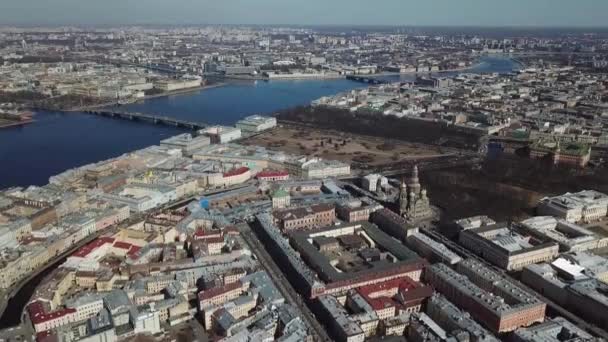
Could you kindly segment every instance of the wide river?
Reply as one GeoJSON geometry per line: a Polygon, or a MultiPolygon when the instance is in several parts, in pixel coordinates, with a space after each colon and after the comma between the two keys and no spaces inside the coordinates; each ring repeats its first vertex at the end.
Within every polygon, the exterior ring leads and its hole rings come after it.
{"type": "MultiPolygon", "coordinates": [[[[130,151],[152,145],[167,137],[186,131],[178,128],[92,116],[84,113],[65,113],[44,111],[35,113],[36,122],[22,127],[0,129],[0,189],[13,186],[42,185],[47,183],[50,176],[71,168],[117,156],[130,151]]],[[[158,114],[207,123],[233,124],[242,117],[253,114],[271,114],[279,110],[299,105],[306,105],[316,98],[366,86],[366,85],[343,79],[329,80],[310,80],[241,82],[231,83],[224,86],[177,95],[151,99],[138,103],[122,106],[120,110],[158,114]]],[[[482,63],[468,72],[510,72],[516,65],[512,60],[501,58],[483,58],[482,63]]],[[[384,77],[393,81],[414,79],[413,75],[384,77]]]]}

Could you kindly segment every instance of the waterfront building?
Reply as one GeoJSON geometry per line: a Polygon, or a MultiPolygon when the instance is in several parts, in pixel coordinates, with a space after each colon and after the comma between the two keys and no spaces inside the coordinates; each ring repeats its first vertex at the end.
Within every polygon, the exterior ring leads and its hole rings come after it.
{"type": "Polygon", "coordinates": [[[164,146],[181,150],[184,155],[189,156],[197,150],[201,148],[210,144],[210,138],[204,135],[193,137],[190,133],[185,133],[161,141],[159,146],[164,146]]]}
{"type": "Polygon", "coordinates": [[[155,82],[154,87],[161,90],[166,92],[175,91],[192,88],[201,87],[201,79],[196,79],[194,80],[163,80],[155,82]]]}
{"type": "Polygon", "coordinates": [[[210,138],[210,142],[214,144],[221,144],[230,142],[241,138],[241,131],[239,128],[224,126],[211,126],[199,131],[198,134],[207,136],[210,138]]]}
{"type": "Polygon", "coordinates": [[[242,131],[244,135],[249,135],[257,133],[273,128],[278,124],[276,118],[259,115],[252,115],[240,120],[236,123],[236,127],[242,131]]]}

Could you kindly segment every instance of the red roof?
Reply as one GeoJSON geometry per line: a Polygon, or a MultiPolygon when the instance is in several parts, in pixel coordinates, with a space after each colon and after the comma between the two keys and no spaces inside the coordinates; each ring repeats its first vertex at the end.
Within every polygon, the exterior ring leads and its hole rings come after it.
{"type": "Polygon", "coordinates": [[[95,250],[102,246],[106,244],[110,244],[114,242],[114,239],[110,237],[101,237],[86,245],[77,250],[76,252],[72,254],[73,255],[71,256],[84,258],[85,257],[95,250]]]}
{"type": "Polygon", "coordinates": [[[286,171],[262,171],[255,176],[258,178],[265,178],[282,177],[289,176],[289,173],[286,171]]]}
{"type": "Polygon", "coordinates": [[[53,320],[67,315],[76,312],[76,310],[71,308],[67,308],[48,313],[45,312],[42,302],[38,301],[28,304],[28,312],[31,320],[34,324],[38,324],[53,320]]]}
{"type": "Polygon", "coordinates": [[[390,298],[386,297],[378,297],[380,298],[370,299],[368,301],[369,303],[375,311],[382,310],[390,307],[394,307],[396,306],[394,301],[390,298]]]}
{"type": "Polygon", "coordinates": [[[198,229],[194,234],[194,239],[197,240],[201,240],[205,239],[221,237],[222,236],[222,232],[218,230],[219,231],[211,231],[200,229],[198,229]]]}
{"type": "Polygon", "coordinates": [[[250,169],[246,167],[241,167],[239,168],[233,169],[223,174],[223,176],[224,178],[241,175],[249,171],[250,169]]]}
{"type": "Polygon", "coordinates": [[[220,295],[237,289],[242,287],[242,283],[239,281],[232,283],[224,285],[225,286],[216,287],[206,290],[201,291],[198,295],[198,299],[201,300],[213,298],[220,295]]]}
{"type": "Polygon", "coordinates": [[[211,237],[204,240],[204,241],[209,244],[218,243],[224,243],[225,241],[223,237],[211,237]]]}
{"type": "Polygon", "coordinates": [[[132,245],[130,249],[127,253],[127,254],[131,259],[135,259],[135,257],[141,248],[141,247],[133,245],[132,245]]]}
{"type": "Polygon", "coordinates": [[[384,291],[391,289],[399,289],[399,291],[406,291],[417,288],[423,286],[412,279],[406,276],[404,277],[398,278],[375,284],[363,286],[357,289],[360,294],[364,296],[373,296],[374,293],[384,291]]]}
{"type": "Polygon", "coordinates": [[[114,243],[113,247],[121,249],[129,250],[130,249],[132,245],[130,243],[119,241],[118,241],[114,243]]]}
{"type": "Polygon", "coordinates": [[[44,342],[57,341],[57,338],[52,331],[48,330],[44,331],[43,331],[36,334],[36,341],[39,342],[44,342]]]}

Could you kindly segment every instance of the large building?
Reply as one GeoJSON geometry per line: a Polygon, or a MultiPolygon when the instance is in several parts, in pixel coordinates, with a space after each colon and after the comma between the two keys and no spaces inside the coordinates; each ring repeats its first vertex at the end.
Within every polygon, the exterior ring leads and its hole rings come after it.
{"type": "Polygon", "coordinates": [[[446,299],[443,295],[436,293],[427,302],[426,314],[445,330],[454,336],[462,337],[471,342],[499,342],[500,340],[474,320],[469,313],[460,309],[455,305],[446,299]]]}
{"type": "Polygon", "coordinates": [[[589,162],[591,155],[591,149],[590,145],[574,142],[563,144],[553,139],[539,139],[530,145],[530,157],[536,159],[550,158],[554,164],[558,165],[559,164],[580,167],[585,167],[589,162]]]}
{"type": "Polygon", "coordinates": [[[425,278],[433,287],[458,307],[469,312],[479,322],[494,332],[501,333],[511,331],[524,326],[529,326],[535,323],[544,321],[546,304],[542,302],[508,278],[497,273],[481,263],[473,259],[467,259],[457,264],[458,273],[443,263],[432,265],[426,269],[425,278]]]}
{"type": "Polygon", "coordinates": [[[553,301],[563,306],[587,320],[600,324],[608,321],[608,285],[605,281],[608,275],[608,264],[604,258],[587,254],[577,255],[566,255],[562,258],[556,260],[550,264],[546,263],[530,265],[526,267],[522,273],[522,281],[529,286],[553,301]]]}
{"type": "Polygon", "coordinates": [[[374,212],[371,216],[371,221],[379,227],[382,231],[399,240],[405,242],[410,235],[417,233],[419,229],[411,224],[402,217],[388,209],[384,208],[374,212]]]}
{"type": "Polygon", "coordinates": [[[211,143],[216,144],[221,144],[230,142],[241,138],[241,131],[239,128],[224,126],[211,126],[199,131],[198,133],[209,137],[211,143]]]}
{"type": "Polygon", "coordinates": [[[433,289],[429,286],[413,281],[407,277],[403,277],[376,284],[368,285],[360,287],[355,290],[350,290],[343,296],[336,297],[331,295],[325,295],[318,298],[318,317],[330,327],[329,332],[337,341],[357,341],[374,336],[380,335],[403,334],[405,328],[405,324],[400,328],[396,326],[395,321],[404,321],[411,313],[419,312],[423,304],[433,293],[433,289]]]}
{"type": "Polygon", "coordinates": [[[335,207],[333,204],[316,204],[309,207],[302,207],[276,211],[273,214],[275,220],[284,231],[288,231],[304,229],[309,229],[327,226],[332,224],[336,218],[335,207]]]}
{"type": "Polygon", "coordinates": [[[201,87],[201,79],[196,80],[167,80],[157,81],[154,85],[154,87],[163,91],[175,91],[192,88],[201,87]]]}
{"type": "Polygon", "coordinates": [[[384,233],[374,225],[364,222],[310,231],[297,231],[290,234],[291,243],[302,259],[317,275],[319,279],[325,283],[325,294],[338,294],[350,289],[362,286],[374,284],[401,277],[407,276],[415,281],[419,281],[421,274],[421,268],[425,263],[418,255],[384,233]],[[322,252],[309,241],[323,236],[336,238],[339,242],[339,249],[328,252],[322,252]]]}
{"type": "Polygon", "coordinates": [[[488,261],[506,270],[520,270],[530,264],[552,260],[559,254],[559,247],[557,243],[552,242],[540,243],[515,231],[505,224],[497,224],[495,225],[461,231],[459,235],[459,243],[488,261]]]}
{"type": "Polygon", "coordinates": [[[350,175],[350,166],[349,164],[334,160],[325,160],[318,158],[303,158],[292,164],[288,164],[288,167],[291,166],[294,173],[299,175],[305,179],[323,179],[350,175]]]}
{"type": "Polygon", "coordinates": [[[257,133],[273,128],[277,125],[277,118],[258,115],[252,115],[240,120],[236,123],[236,127],[240,129],[244,135],[248,135],[257,133]]]}
{"type": "Polygon", "coordinates": [[[432,261],[442,262],[449,265],[453,265],[463,260],[460,256],[448,248],[445,244],[441,243],[422,233],[418,232],[411,235],[407,238],[407,242],[410,247],[419,254],[432,261]]]}
{"type": "Polygon", "coordinates": [[[372,203],[363,199],[357,199],[355,200],[345,201],[341,201],[337,206],[336,210],[338,217],[342,220],[347,222],[368,221],[372,213],[382,207],[377,204],[372,203]]]}
{"type": "Polygon", "coordinates": [[[590,222],[599,220],[605,218],[608,212],[608,195],[592,190],[586,190],[576,193],[567,193],[560,196],[543,198],[539,203],[537,210],[539,215],[548,215],[562,218],[569,222],[590,222]]]}
{"type": "Polygon", "coordinates": [[[551,318],[540,324],[531,327],[521,328],[514,332],[512,340],[514,342],[535,342],[539,341],[550,342],[598,342],[603,341],[603,339],[594,337],[579,327],[562,317],[554,317],[556,318],[551,318]]]}
{"type": "Polygon", "coordinates": [[[422,270],[427,263],[415,253],[383,232],[374,225],[367,222],[347,224],[320,229],[290,232],[288,241],[274,224],[269,214],[256,215],[256,228],[262,241],[277,252],[276,259],[294,284],[298,284],[296,289],[305,295],[314,298],[323,295],[337,295],[358,287],[375,284],[406,276],[419,282],[422,270]],[[337,244],[333,242],[328,240],[337,240],[337,244]]]}
{"type": "Polygon", "coordinates": [[[539,216],[525,220],[520,223],[521,227],[536,237],[546,240],[550,240],[559,244],[561,252],[575,252],[606,247],[608,244],[608,236],[603,235],[599,236],[590,230],[560,218],[556,218],[551,216],[539,216]]]}
{"type": "Polygon", "coordinates": [[[361,178],[361,184],[362,188],[368,191],[373,192],[380,191],[384,187],[388,186],[388,179],[380,174],[370,174],[361,178]]]}
{"type": "Polygon", "coordinates": [[[160,144],[162,146],[179,149],[186,155],[191,155],[195,151],[200,148],[206,146],[210,144],[210,138],[206,136],[201,136],[193,137],[190,133],[185,133],[161,141],[160,144]]]}

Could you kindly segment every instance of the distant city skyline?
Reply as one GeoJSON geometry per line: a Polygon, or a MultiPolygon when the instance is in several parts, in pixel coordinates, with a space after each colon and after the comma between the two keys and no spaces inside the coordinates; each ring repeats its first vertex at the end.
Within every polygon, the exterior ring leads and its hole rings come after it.
{"type": "Polygon", "coordinates": [[[177,25],[214,24],[327,25],[450,26],[601,27],[607,26],[604,15],[608,12],[608,2],[592,0],[459,0],[382,0],[378,1],[358,0],[313,0],[303,1],[281,0],[119,0],[94,1],[90,0],[54,0],[43,5],[39,0],[4,0],[0,14],[0,25],[135,25],[142,24],[177,25]]]}

